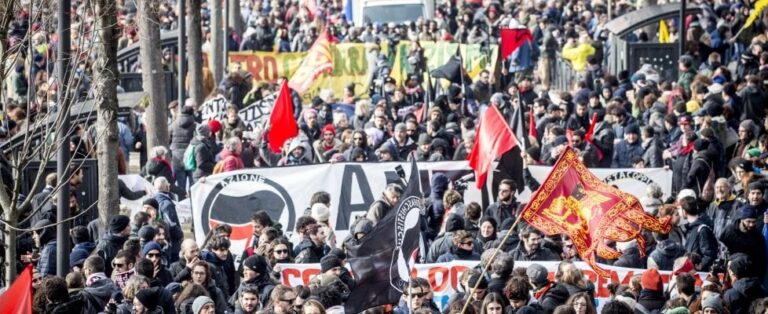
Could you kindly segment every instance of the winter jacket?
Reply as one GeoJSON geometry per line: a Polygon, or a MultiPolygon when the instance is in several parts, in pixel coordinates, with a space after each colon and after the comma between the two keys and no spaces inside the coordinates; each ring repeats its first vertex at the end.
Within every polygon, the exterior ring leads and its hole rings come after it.
{"type": "Polygon", "coordinates": [[[159,204],[159,208],[158,210],[164,222],[168,225],[170,234],[167,235],[170,239],[172,243],[180,243],[184,236],[174,203],[170,196],[167,192],[160,192],[155,197],[159,204]]]}
{"type": "Polygon", "coordinates": [[[372,222],[375,226],[393,207],[382,195],[382,199],[376,201],[370,206],[366,215],[366,218],[372,222]]]}
{"type": "Polygon", "coordinates": [[[456,260],[465,260],[478,261],[480,260],[480,256],[477,252],[471,251],[468,252],[464,250],[459,249],[455,246],[452,246],[449,251],[439,256],[436,261],[438,263],[443,263],[450,262],[456,260]]]}
{"type": "MultiPolygon", "coordinates": [[[[555,283],[551,283],[547,289],[542,296],[538,297],[538,302],[544,309],[548,313],[552,313],[556,307],[565,304],[570,296],[569,292],[565,286],[555,283]]],[[[534,296],[535,295],[541,292],[534,292],[534,296]]]]}
{"type": "Polygon", "coordinates": [[[118,235],[113,234],[110,232],[103,237],[99,242],[96,247],[97,256],[98,255],[104,259],[106,268],[106,273],[112,273],[112,261],[117,254],[123,247],[124,242],[129,238],[127,237],[122,237],[118,235]]]}
{"type": "Polygon", "coordinates": [[[226,141],[228,138],[232,137],[232,133],[235,129],[239,129],[243,131],[246,131],[246,126],[242,119],[238,117],[234,123],[230,123],[227,119],[223,119],[222,124],[222,129],[221,136],[222,142],[226,141]]]}
{"type": "Polygon", "coordinates": [[[42,276],[48,276],[46,275],[56,276],[56,261],[57,255],[56,250],[57,240],[53,239],[48,242],[42,245],[41,255],[37,267],[42,276]]]}
{"type": "Polygon", "coordinates": [[[642,289],[635,308],[634,311],[635,314],[647,314],[652,312],[658,310],[659,312],[664,309],[665,304],[666,300],[663,291],[657,291],[642,289]],[[638,309],[638,305],[641,305],[645,310],[645,311],[638,309]]]}
{"type": "Polygon", "coordinates": [[[483,217],[490,217],[496,220],[496,222],[501,226],[506,219],[513,219],[517,216],[518,212],[518,208],[522,205],[513,198],[511,204],[505,204],[498,202],[492,204],[488,206],[484,213],[483,217]]]}
{"type": "Polygon", "coordinates": [[[572,66],[575,71],[580,72],[584,71],[586,69],[587,59],[591,55],[595,54],[596,50],[592,45],[587,43],[583,43],[576,46],[567,46],[563,47],[561,55],[565,59],[570,61],[572,66]]]}
{"type": "Polygon", "coordinates": [[[615,261],[613,265],[618,267],[637,268],[643,269],[647,267],[645,267],[645,259],[642,258],[639,249],[636,245],[632,245],[624,250],[619,258],[615,261]]]}
{"type": "Polygon", "coordinates": [[[216,156],[218,153],[218,148],[215,142],[209,138],[203,139],[197,137],[191,140],[190,145],[194,146],[195,152],[195,160],[197,168],[192,175],[196,181],[202,177],[211,175],[216,162],[216,156]]]}
{"type": "Polygon", "coordinates": [[[205,250],[201,253],[204,260],[215,267],[218,272],[223,275],[221,278],[223,282],[217,282],[217,286],[221,287],[224,294],[228,296],[232,294],[237,286],[237,279],[234,264],[234,260],[230,254],[226,260],[222,260],[217,257],[215,253],[205,250]]]}
{"type": "Polygon", "coordinates": [[[663,148],[660,140],[654,138],[642,143],[642,147],[644,151],[642,157],[645,167],[652,168],[656,168],[663,167],[664,163],[662,158],[662,154],[663,148]]]}
{"type": "Polygon", "coordinates": [[[695,191],[696,195],[700,195],[703,191],[710,172],[712,169],[712,160],[706,155],[704,151],[693,153],[691,166],[687,174],[683,178],[683,187],[687,189],[691,189],[695,191]]]}
{"type": "Polygon", "coordinates": [[[632,168],[633,166],[632,160],[636,157],[642,158],[644,154],[644,150],[641,142],[637,139],[634,143],[630,143],[626,140],[622,140],[615,146],[615,150],[613,156],[612,168],[632,168]]]}
{"type": "MultiPolygon", "coordinates": [[[[431,205],[431,208],[426,208],[429,210],[427,219],[430,231],[435,236],[439,231],[445,215],[445,209],[443,203],[443,196],[447,190],[449,182],[448,177],[439,173],[432,176],[431,181],[431,191],[429,197],[429,201],[431,205]]],[[[434,236],[429,237],[434,239],[434,236]]]]}
{"type": "Polygon", "coordinates": [[[765,93],[757,87],[749,84],[745,88],[741,89],[737,94],[743,101],[743,111],[741,116],[741,120],[751,119],[757,123],[759,123],[764,119],[766,115],[764,107],[765,104],[768,100],[765,93]]]}
{"type": "Polygon", "coordinates": [[[303,239],[297,246],[296,263],[319,263],[321,258],[329,251],[327,245],[322,246],[318,246],[313,243],[310,239],[303,239]]]}
{"type": "Polygon", "coordinates": [[[743,205],[735,195],[730,195],[722,200],[716,199],[709,204],[706,210],[707,215],[712,218],[714,225],[713,224],[714,233],[719,240],[728,225],[729,226],[734,221],[739,209],[743,205]]]}
{"type": "Polygon", "coordinates": [[[614,140],[616,137],[616,133],[608,122],[598,122],[595,127],[594,132],[593,142],[597,149],[598,149],[602,152],[603,158],[598,163],[599,167],[604,168],[610,168],[612,163],[614,152],[614,140]]]}
{"type": "Polygon", "coordinates": [[[172,156],[172,165],[175,170],[184,170],[184,153],[193,138],[195,134],[195,124],[194,113],[191,108],[185,106],[180,114],[169,128],[171,142],[170,143],[170,148],[172,156]]]}
{"type": "Polygon", "coordinates": [[[208,285],[207,283],[206,289],[210,297],[214,301],[215,307],[215,314],[222,314],[227,313],[229,306],[227,302],[227,298],[223,291],[215,284],[214,280],[208,280],[208,285]]]}
{"type": "Polygon", "coordinates": [[[696,270],[708,272],[718,253],[718,243],[712,229],[712,220],[705,214],[701,214],[695,221],[684,224],[683,229],[685,238],[684,241],[684,246],[687,252],[696,253],[701,256],[701,262],[695,266],[696,270]]]}
{"type": "Polygon", "coordinates": [[[512,256],[515,261],[558,261],[561,259],[557,255],[550,250],[540,245],[536,251],[532,252],[527,252],[524,245],[522,240],[515,249],[511,252],[512,256]]]}
{"type": "Polygon", "coordinates": [[[175,178],[173,172],[172,166],[168,160],[156,158],[151,158],[147,163],[141,170],[141,176],[146,177],[151,176],[155,178],[160,177],[164,177],[170,182],[175,182],[175,178]]]}
{"type": "Polygon", "coordinates": [[[733,287],[724,293],[724,301],[731,314],[748,314],[750,309],[751,303],[754,301],[768,296],[768,292],[764,289],[756,277],[751,277],[749,278],[742,278],[733,283],[733,287]]]}
{"type": "Polygon", "coordinates": [[[99,313],[103,311],[106,305],[111,298],[113,293],[118,292],[119,290],[112,280],[108,278],[103,278],[84,288],[81,292],[85,300],[85,313],[99,313]]]}
{"type": "Polygon", "coordinates": [[[657,242],[655,249],[652,252],[649,257],[648,264],[650,265],[652,261],[656,265],[658,270],[662,270],[669,271],[673,270],[673,264],[676,259],[683,256],[686,252],[683,246],[673,240],[668,239],[657,242]]]}
{"type": "Polygon", "coordinates": [[[239,155],[233,152],[226,148],[221,151],[220,156],[220,161],[224,162],[223,172],[235,171],[244,168],[244,164],[242,160],[239,155]]]}
{"type": "Polygon", "coordinates": [[[743,253],[749,256],[754,266],[755,265],[760,265],[754,273],[761,277],[764,273],[764,267],[761,266],[766,264],[766,255],[765,240],[762,236],[760,229],[756,229],[751,232],[747,233],[742,232],[739,227],[740,223],[740,220],[734,220],[731,224],[726,227],[720,239],[722,243],[728,250],[728,254],[743,253]]]}

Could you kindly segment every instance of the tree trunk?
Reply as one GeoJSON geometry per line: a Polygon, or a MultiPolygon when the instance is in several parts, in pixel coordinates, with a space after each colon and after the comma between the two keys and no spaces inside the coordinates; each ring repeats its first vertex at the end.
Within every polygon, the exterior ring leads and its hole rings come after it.
{"type": "Polygon", "coordinates": [[[202,40],[201,9],[201,0],[189,0],[188,3],[188,36],[188,46],[187,50],[188,54],[188,87],[190,91],[189,95],[198,105],[201,105],[205,96],[203,90],[203,69],[202,40]]]}
{"type": "Polygon", "coordinates": [[[100,40],[97,49],[97,60],[95,64],[95,81],[97,109],[97,137],[98,183],[101,188],[99,189],[98,202],[99,216],[103,225],[107,225],[108,218],[118,213],[119,203],[118,178],[118,137],[117,118],[118,110],[117,87],[117,37],[116,4],[115,0],[96,0],[96,10],[98,35],[100,40]]]}
{"type": "Polygon", "coordinates": [[[229,7],[228,14],[229,12],[228,26],[231,27],[236,34],[243,34],[243,19],[241,14],[240,5],[240,0],[227,0],[229,3],[229,7]]]}
{"type": "Polygon", "coordinates": [[[161,61],[160,33],[158,27],[160,23],[158,18],[160,2],[155,0],[139,0],[139,17],[140,56],[143,90],[149,94],[150,104],[146,111],[146,129],[147,149],[157,146],[167,146],[169,142],[167,111],[167,104],[165,104],[165,92],[164,73],[161,61]]]}
{"type": "Polygon", "coordinates": [[[222,2],[227,0],[214,0],[209,2],[211,8],[210,12],[211,16],[210,18],[211,40],[211,55],[209,67],[212,72],[215,84],[219,84],[223,78],[224,73],[223,60],[224,45],[223,44],[224,36],[223,31],[222,10],[222,2]]]}

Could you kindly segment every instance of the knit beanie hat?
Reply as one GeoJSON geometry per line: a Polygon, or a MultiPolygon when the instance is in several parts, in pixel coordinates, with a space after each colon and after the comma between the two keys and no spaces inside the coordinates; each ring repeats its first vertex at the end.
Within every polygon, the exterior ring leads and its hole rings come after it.
{"type": "Polygon", "coordinates": [[[722,300],[719,294],[714,294],[716,295],[711,295],[707,298],[702,301],[702,305],[701,307],[702,311],[708,309],[706,308],[714,309],[718,314],[722,314],[723,313],[723,309],[722,300]]]}
{"type": "Polygon", "coordinates": [[[335,267],[342,267],[341,260],[337,257],[334,255],[327,255],[320,259],[321,269],[321,273],[325,273],[326,271],[330,270],[335,267]]]}
{"type": "Polygon", "coordinates": [[[330,215],[330,211],[326,205],[322,203],[316,203],[312,205],[311,210],[311,217],[318,221],[325,222],[325,221],[329,221],[330,215]]]}
{"type": "Polygon", "coordinates": [[[643,289],[653,291],[663,291],[663,282],[661,276],[657,270],[652,268],[652,269],[647,270],[642,274],[641,281],[641,285],[643,289]]]}
{"type": "Polygon", "coordinates": [[[139,290],[134,297],[137,299],[151,312],[158,306],[158,301],[160,297],[160,287],[155,287],[151,288],[147,288],[139,290]]]}
{"type": "Polygon", "coordinates": [[[153,241],[152,242],[146,243],[143,248],[142,251],[142,257],[146,257],[149,252],[153,250],[156,250],[162,253],[162,249],[160,245],[157,243],[153,241]]]}
{"type": "Polygon", "coordinates": [[[196,298],[195,299],[192,306],[193,314],[199,314],[204,306],[207,304],[214,304],[213,300],[210,298],[206,296],[200,296],[196,298]]]}
{"type": "Polygon", "coordinates": [[[260,274],[264,274],[268,272],[268,263],[264,257],[260,255],[254,255],[245,259],[243,262],[243,266],[255,272],[260,274]]]}
{"type": "Polygon", "coordinates": [[[156,209],[159,209],[159,204],[157,200],[153,198],[147,198],[147,199],[143,201],[142,205],[148,205],[156,209]]]}
{"type": "Polygon", "coordinates": [[[156,232],[155,228],[149,225],[145,225],[139,229],[138,234],[139,239],[144,243],[148,243],[153,241],[155,236],[156,236],[156,232]]]}
{"type": "Polygon", "coordinates": [[[115,215],[110,219],[109,226],[109,231],[113,234],[118,234],[124,230],[130,223],[130,218],[124,215],[115,215]]]}

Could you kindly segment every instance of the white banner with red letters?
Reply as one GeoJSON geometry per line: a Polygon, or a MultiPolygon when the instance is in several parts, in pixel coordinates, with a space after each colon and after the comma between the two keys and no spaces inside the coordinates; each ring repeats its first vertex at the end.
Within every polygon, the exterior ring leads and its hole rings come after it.
{"type": "MultiPolygon", "coordinates": [[[[454,261],[449,263],[431,264],[416,264],[412,275],[428,279],[432,287],[434,295],[433,301],[442,309],[446,306],[449,298],[460,290],[459,281],[463,273],[469,269],[478,266],[479,261],[454,261]]],[[[595,294],[598,310],[610,300],[610,293],[608,289],[608,283],[619,283],[625,285],[629,285],[632,278],[636,276],[641,276],[645,270],[639,269],[616,267],[601,264],[601,266],[611,272],[610,278],[598,277],[594,271],[584,262],[576,262],[575,264],[595,286],[595,294]]],[[[320,264],[280,264],[281,283],[288,286],[308,285],[313,278],[320,273],[320,264]]],[[[559,262],[532,262],[516,261],[515,267],[526,267],[533,263],[542,264],[549,272],[549,279],[553,281],[559,262]]],[[[666,289],[671,276],[671,271],[659,271],[666,289]]],[[[694,275],[696,279],[696,285],[698,288],[707,277],[707,273],[698,273],[694,275]]]]}

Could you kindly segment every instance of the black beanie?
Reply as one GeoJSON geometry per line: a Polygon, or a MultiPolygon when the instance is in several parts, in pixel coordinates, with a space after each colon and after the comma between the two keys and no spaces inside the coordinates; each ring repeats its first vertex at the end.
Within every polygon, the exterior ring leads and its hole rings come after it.
{"type": "Polygon", "coordinates": [[[694,141],[694,150],[697,151],[701,151],[706,150],[709,146],[709,141],[708,141],[704,139],[696,139],[698,140],[694,141]]]}
{"type": "Polygon", "coordinates": [[[124,230],[130,223],[130,218],[124,215],[116,215],[111,217],[109,224],[109,231],[113,234],[118,234],[124,230]]]}
{"type": "Polygon", "coordinates": [[[139,290],[134,297],[137,299],[145,306],[150,313],[158,306],[158,301],[161,297],[160,292],[161,287],[155,287],[151,288],[147,288],[139,290]]]}
{"type": "Polygon", "coordinates": [[[139,239],[145,243],[147,243],[153,241],[155,236],[156,236],[156,232],[155,228],[149,225],[145,225],[139,229],[138,234],[139,239]]]}
{"type": "Polygon", "coordinates": [[[333,255],[337,257],[338,259],[343,260],[347,258],[347,257],[346,253],[342,250],[338,248],[333,248],[329,253],[329,255],[333,255]]]}
{"type": "Polygon", "coordinates": [[[72,229],[71,234],[71,236],[74,244],[77,244],[86,242],[90,242],[90,236],[86,227],[84,226],[76,226],[72,229]]]}
{"type": "Polygon", "coordinates": [[[259,255],[254,255],[245,259],[243,263],[244,267],[245,267],[260,274],[266,274],[268,271],[268,264],[266,260],[263,256],[259,255]]]}
{"type": "Polygon", "coordinates": [[[142,204],[144,205],[148,205],[154,208],[159,210],[159,204],[157,200],[153,198],[146,198],[148,199],[144,200],[142,204]]]}
{"type": "Polygon", "coordinates": [[[484,276],[483,278],[480,273],[474,273],[469,279],[468,283],[468,287],[472,290],[474,288],[477,283],[477,289],[487,289],[488,285],[488,283],[484,276]],[[478,283],[479,280],[479,285],[478,283]]]}
{"type": "Polygon", "coordinates": [[[342,266],[341,261],[339,258],[334,255],[326,255],[320,260],[321,268],[321,273],[325,273],[327,271],[335,267],[340,267],[342,266]]]}

